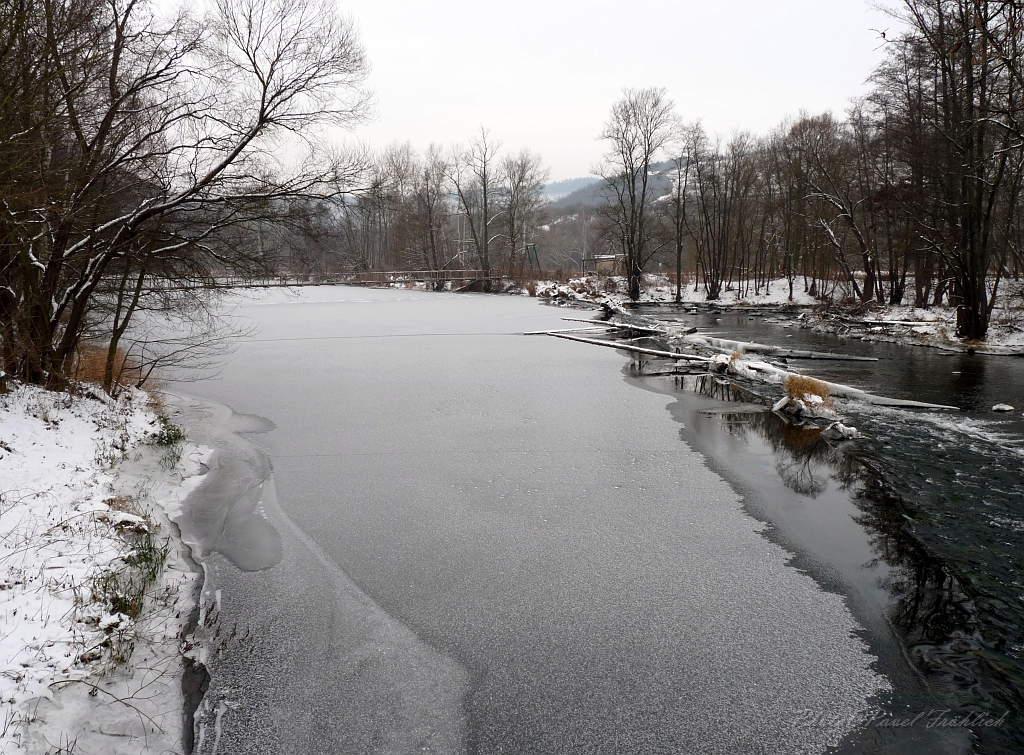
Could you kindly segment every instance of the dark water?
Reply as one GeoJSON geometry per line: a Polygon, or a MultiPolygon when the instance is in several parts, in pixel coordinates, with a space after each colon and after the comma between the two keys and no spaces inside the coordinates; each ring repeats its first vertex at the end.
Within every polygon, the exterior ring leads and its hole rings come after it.
{"type": "Polygon", "coordinates": [[[880,357],[878,363],[790,361],[790,368],[887,396],[959,406],[962,412],[927,412],[864,406],[855,402],[840,402],[840,412],[867,437],[837,446],[821,439],[816,430],[795,427],[772,415],[687,416],[688,440],[710,456],[726,477],[743,488],[760,515],[778,526],[777,536],[807,556],[811,567],[825,573],[833,567],[860,609],[857,616],[870,626],[872,613],[889,622],[936,702],[976,718],[1008,716],[1000,727],[973,726],[980,752],[1016,752],[1024,748],[1024,631],[1024,588],[1020,576],[1024,560],[1024,428],[1019,409],[1024,408],[1024,359],[945,353],[932,349],[862,342],[799,329],[795,322],[774,323],[740,314],[686,316],[661,307],[644,314],[699,327],[703,333],[782,346],[880,357]],[[990,411],[997,402],[1019,407],[1009,415],[990,411]],[[855,509],[838,518],[831,514],[844,501],[855,509]],[[788,487],[789,494],[772,493],[772,485],[788,487]]]}

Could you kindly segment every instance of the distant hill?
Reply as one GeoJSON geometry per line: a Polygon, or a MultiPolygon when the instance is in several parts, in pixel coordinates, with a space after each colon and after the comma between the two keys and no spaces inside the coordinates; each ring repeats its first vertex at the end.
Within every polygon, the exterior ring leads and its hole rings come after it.
{"type": "MultiPolygon", "coordinates": [[[[549,199],[549,210],[574,210],[580,207],[595,207],[601,205],[604,201],[603,189],[604,185],[603,179],[591,177],[566,180],[547,185],[544,189],[544,196],[549,199]]],[[[662,163],[652,164],[650,170],[653,175],[650,181],[650,190],[653,198],[669,193],[672,189],[672,181],[666,173],[672,169],[672,163],[667,161],[662,163]]]]}
{"type": "Polygon", "coordinates": [[[544,198],[550,202],[557,201],[585,187],[598,181],[596,177],[580,177],[578,178],[568,179],[551,183],[543,187],[542,194],[544,198]]]}
{"type": "Polygon", "coordinates": [[[602,194],[603,180],[595,178],[588,179],[572,179],[581,182],[575,190],[550,200],[548,207],[553,210],[562,210],[582,206],[593,207],[602,203],[602,194]]]}

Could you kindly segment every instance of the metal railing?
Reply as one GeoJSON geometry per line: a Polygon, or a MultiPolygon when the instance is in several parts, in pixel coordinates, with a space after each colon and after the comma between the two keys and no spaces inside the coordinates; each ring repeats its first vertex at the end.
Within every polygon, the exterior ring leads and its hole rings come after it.
{"type": "Polygon", "coordinates": [[[469,282],[487,280],[501,280],[504,276],[492,274],[484,275],[483,271],[470,269],[454,270],[441,269],[441,270],[385,271],[368,271],[353,273],[346,277],[353,282],[368,283],[417,282],[440,281],[449,282],[469,282]]]}

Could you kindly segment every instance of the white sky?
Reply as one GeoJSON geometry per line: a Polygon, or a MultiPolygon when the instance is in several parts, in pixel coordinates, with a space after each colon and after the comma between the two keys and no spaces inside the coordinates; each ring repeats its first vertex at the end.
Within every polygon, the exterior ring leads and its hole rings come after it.
{"type": "Polygon", "coordinates": [[[376,94],[376,120],[355,130],[356,138],[378,148],[392,141],[409,141],[420,151],[433,141],[447,145],[468,140],[482,124],[509,150],[527,146],[543,155],[554,180],[587,175],[603,151],[597,137],[610,108],[624,87],[665,86],[684,120],[702,119],[709,130],[726,135],[739,128],[762,133],[799,109],[844,111],[850,97],[866,92],[865,80],[883,54],[876,29],[895,29],[894,21],[862,0],[615,0],[505,0],[339,0],[341,9],[355,19],[372,66],[370,85],[376,94]]]}

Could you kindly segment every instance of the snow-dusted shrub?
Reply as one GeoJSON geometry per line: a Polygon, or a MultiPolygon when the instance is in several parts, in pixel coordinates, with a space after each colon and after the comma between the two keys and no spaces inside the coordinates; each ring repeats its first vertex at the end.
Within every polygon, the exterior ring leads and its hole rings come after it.
{"type": "Polygon", "coordinates": [[[152,445],[165,446],[171,446],[183,442],[186,436],[183,430],[171,422],[165,414],[157,414],[157,420],[159,424],[159,429],[152,434],[149,441],[152,445]]]}
{"type": "Polygon", "coordinates": [[[800,375],[790,375],[785,378],[784,386],[790,399],[800,399],[805,401],[812,396],[819,400],[810,399],[815,404],[820,403],[829,408],[833,408],[833,401],[827,384],[814,378],[800,375]]]}

